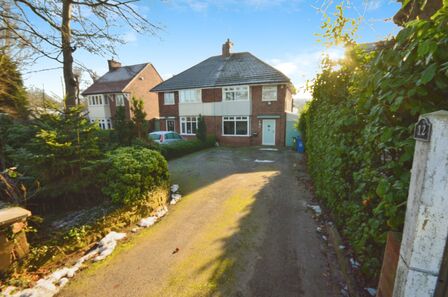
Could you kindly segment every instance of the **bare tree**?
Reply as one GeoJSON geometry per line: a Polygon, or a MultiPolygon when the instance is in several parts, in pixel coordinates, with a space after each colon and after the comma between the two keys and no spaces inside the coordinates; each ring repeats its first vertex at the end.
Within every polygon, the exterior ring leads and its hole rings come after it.
{"type": "Polygon", "coordinates": [[[76,105],[78,82],[73,70],[74,64],[88,68],[74,60],[73,53],[78,49],[86,50],[87,52],[103,56],[110,55],[116,55],[115,46],[123,41],[117,32],[123,30],[123,23],[129,28],[139,33],[146,33],[155,34],[159,27],[148,21],[139,11],[137,4],[140,0],[0,0],[0,31],[6,31],[8,38],[18,39],[23,44],[32,49],[35,54],[35,59],[46,58],[54,60],[62,64],[67,107],[76,105]]]}

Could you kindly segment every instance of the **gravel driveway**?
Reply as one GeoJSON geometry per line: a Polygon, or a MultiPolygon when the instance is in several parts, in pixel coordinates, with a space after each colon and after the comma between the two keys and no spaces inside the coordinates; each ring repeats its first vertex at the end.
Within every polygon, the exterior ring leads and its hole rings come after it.
{"type": "Polygon", "coordinates": [[[120,246],[112,256],[101,263],[96,264],[78,275],[63,290],[59,296],[167,296],[172,297],[195,296],[240,296],[275,297],[304,296],[308,297],[337,296],[338,289],[333,279],[334,269],[332,257],[325,244],[316,232],[316,224],[305,207],[311,197],[302,180],[307,179],[301,155],[288,150],[270,151],[262,150],[258,147],[245,148],[215,148],[197,153],[169,162],[173,183],[179,183],[183,200],[173,207],[161,222],[135,236],[120,246]]]}

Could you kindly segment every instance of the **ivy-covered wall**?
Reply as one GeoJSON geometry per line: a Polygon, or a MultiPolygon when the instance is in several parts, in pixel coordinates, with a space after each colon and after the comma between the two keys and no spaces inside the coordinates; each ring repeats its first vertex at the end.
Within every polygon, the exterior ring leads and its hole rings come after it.
{"type": "Polygon", "coordinates": [[[336,63],[327,59],[323,61],[322,72],[313,80],[311,88],[313,98],[301,114],[299,128],[305,140],[309,170],[314,182],[317,195],[332,212],[338,226],[353,248],[365,274],[374,278],[379,274],[387,230],[402,230],[408,191],[414,146],[412,134],[415,123],[421,114],[448,108],[448,2],[429,20],[416,20],[408,23],[399,33],[394,40],[378,43],[375,50],[368,50],[362,46],[354,46],[343,61],[336,63]]]}

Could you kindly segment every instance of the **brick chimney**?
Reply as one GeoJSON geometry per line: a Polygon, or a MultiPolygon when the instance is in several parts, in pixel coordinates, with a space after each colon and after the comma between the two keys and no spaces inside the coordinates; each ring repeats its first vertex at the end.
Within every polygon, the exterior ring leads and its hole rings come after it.
{"type": "Polygon", "coordinates": [[[121,63],[112,59],[107,61],[109,62],[108,63],[109,71],[112,71],[117,69],[121,67],[122,66],[121,63]]]}
{"type": "Polygon", "coordinates": [[[227,39],[227,40],[222,46],[222,56],[225,57],[230,57],[231,53],[231,51],[230,51],[233,45],[233,43],[229,40],[231,39],[227,39]]]}

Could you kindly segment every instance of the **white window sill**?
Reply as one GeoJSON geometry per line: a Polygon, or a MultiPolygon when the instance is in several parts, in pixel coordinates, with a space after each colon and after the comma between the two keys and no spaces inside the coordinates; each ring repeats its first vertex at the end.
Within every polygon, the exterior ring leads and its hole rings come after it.
{"type": "Polygon", "coordinates": [[[274,102],[278,100],[276,99],[262,99],[262,102],[273,102],[274,100],[274,102]]]}
{"type": "Polygon", "coordinates": [[[250,135],[230,135],[222,134],[222,136],[229,137],[250,137],[250,135]]]}

